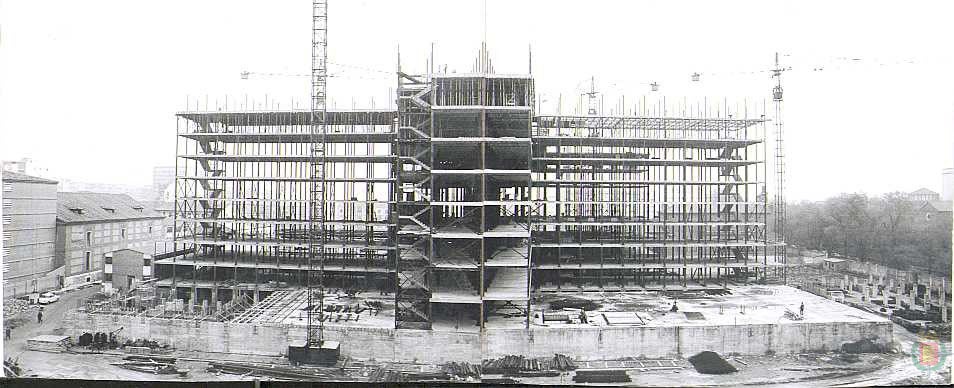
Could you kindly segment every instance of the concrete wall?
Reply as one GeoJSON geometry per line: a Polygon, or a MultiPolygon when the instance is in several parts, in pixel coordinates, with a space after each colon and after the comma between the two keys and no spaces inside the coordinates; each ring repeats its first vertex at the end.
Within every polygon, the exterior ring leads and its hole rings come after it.
{"type": "Polygon", "coordinates": [[[807,352],[821,352],[840,349],[841,344],[867,338],[886,345],[892,341],[891,322],[865,323],[798,323],[751,325],[654,327],[586,328],[546,328],[527,330],[495,330],[484,336],[483,352],[485,359],[511,354],[519,354],[538,357],[551,356],[555,353],[565,354],[582,359],[612,359],[626,357],[688,357],[705,350],[726,354],[760,355],[770,351],[780,354],[807,352]]]}
{"type": "MultiPolygon", "coordinates": [[[[330,327],[325,330],[327,339],[342,342],[342,355],[356,358],[414,362],[472,361],[511,354],[540,357],[561,353],[579,359],[612,359],[626,357],[687,357],[705,350],[728,354],[734,353],[756,355],[772,351],[778,354],[837,350],[844,343],[866,338],[887,345],[892,339],[890,321],[857,323],[800,323],[748,325],[663,327],[579,328],[554,328],[495,330],[480,335],[436,331],[330,327]]],[[[146,338],[169,342],[177,349],[279,356],[284,354],[290,342],[302,341],[306,334],[301,326],[233,324],[162,319],[148,319],[125,316],[93,315],[71,312],[64,321],[67,335],[75,337],[85,332],[105,332],[123,327],[122,336],[126,338],[146,338]]]]}
{"type": "MultiPolygon", "coordinates": [[[[119,335],[124,339],[147,338],[170,344],[178,349],[212,352],[278,356],[284,356],[289,343],[299,342],[305,339],[306,334],[303,326],[232,324],[217,322],[193,322],[185,320],[155,319],[70,312],[64,319],[65,334],[75,338],[85,332],[107,332],[123,327],[119,335]]],[[[352,328],[330,327],[325,329],[325,339],[342,342],[342,355],[358,358],[396,361],[438,363],[449,361],[461,361],[480,362],[479,335],[433,331],[401,330],[378,328],[352,328]]]]}

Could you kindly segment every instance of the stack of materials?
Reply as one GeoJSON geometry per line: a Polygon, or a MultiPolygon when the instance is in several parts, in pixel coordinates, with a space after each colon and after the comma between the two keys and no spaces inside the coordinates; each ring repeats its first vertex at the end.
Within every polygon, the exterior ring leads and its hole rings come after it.
{"type": "Polygon", "coordinates": [[[55,352],[57,353],[66,351],[70,345],[70,340],[68,336],[56,335],[41,335],[27,340],[27,349],[37,351],[55,352]]]}
{"type": "Polygon", "coordinates": [[[577,369],[571,358],[561,354],[556,354],[551,358],[538,358],[532,359],[517,355],[509,355],[496,359],[483,360],[482,367],[484,373],[493,374],[502,374],[506,375],[515,374],[520,374],[524,375],[528,372],[551,371],[563,371],[577,369]]]}
{"type": "Polygon", "coordinates": [[[407,382],[409,381],[406,376],[399,372],[389,369],[383,368],[379,368],[374,372],[370,374],[369,378],[369,382],[407,382]]]}
{"type": "Polygon", "coordinates": [[[480,366],[471,364],[466,362],[452,362],[442,365],[441,369],[450,376],[455,376],[462,379],[473,378],[479,379],[481,376],[480,366]]]}
{"type": "Polygon", "coordinates": [[[178,369],[175,364],[177,358],[169,357],[130,356],[126,356],[123,363],[111,363],[122,368],[146,373],[159,374],[177,374],[184,377],[188,374],[188,370],[184,369],[178,369]]]}
{"type": "Polygon", "coordinates": [[[872,341],[869,339],[862,339],[857,341],[842,344],[841,349],[842,352],[851,354],[868,353],[882,353],[886,351],[885,347],[872,341]]]}
{"type": "Polygon", "coordinates": [[[708,351],[704,351],[691,357],[688,360],[699,373],[706,374],[725,374],[737,372],[736,368],[730,364],[715,352],[708,351]]]}
{"type": "Polygon", "coordinates": [[[346,380],[345,376],[336,370],[331,368],[309,368],[286,366],[259,364],[252,364],[233,362],[209,362],[208,372],[259,376],[287,380],[298,380],[305,381],[309,380],[336,381],[346,380]]]}
{"type": "Polygon", "coordinates": [[[583,371],[577,371],[573,377],[573,382],[578,383],[623,383],[632,381],[625,370],[587,370],[583,371]]]}

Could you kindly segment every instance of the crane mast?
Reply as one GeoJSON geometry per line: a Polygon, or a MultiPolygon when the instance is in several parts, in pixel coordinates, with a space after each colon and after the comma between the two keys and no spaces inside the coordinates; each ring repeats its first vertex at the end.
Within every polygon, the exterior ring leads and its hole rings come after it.
{"type": "Polygon", "coordinates": [[[325,231],[325,176],[327,120],[327,29],[327,0],[313,0],[311,64],[311,81],[310,160],[310,176],[311,188],[309,200],[310,213],[306,285],[308,293],[307,346],[320,346],[324,339],[323,323],[324,301],[324,263],[326,236],[325,231]]]}

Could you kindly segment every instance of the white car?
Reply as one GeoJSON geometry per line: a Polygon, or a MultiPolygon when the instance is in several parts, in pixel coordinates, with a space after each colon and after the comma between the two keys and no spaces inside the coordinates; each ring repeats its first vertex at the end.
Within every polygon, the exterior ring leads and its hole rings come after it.
{"type": "Polygon", "coordinates": [[[50,292],[46,292],[41,294],[38,299],[38,303],[41,304],[48,304],[53,303],[59,300],[59,296],[54,294],[50,292]]]}

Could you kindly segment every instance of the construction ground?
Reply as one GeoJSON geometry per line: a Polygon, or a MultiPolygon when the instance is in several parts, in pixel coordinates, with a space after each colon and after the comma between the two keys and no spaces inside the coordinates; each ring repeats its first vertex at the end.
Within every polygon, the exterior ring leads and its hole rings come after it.
{"type": "MultiPolygon", "coordinates": [[[[949,380],[950,342],[942,339],[940,356],[946,366],[935,371],[920,370],[911,358],[918,355],[917,343],[923,339],[893,323],[887,328],[893,339],[886,352],[853,354],[834,349],[830,351],[748,354],[719,352],[738,372],[722,375],[700,374],[685,358],[692,355],[646,356],[634,351],[629,356],[596,358],[571,355],[572,370],[560,370],[547,361],[554,356],[510,355],[505,357],[534,360],[526,365],[550,365],[549,370],[495,371],[490,368],[506,356],[487,356],[484,360],[467,364],[472,368],[481,363],[486,371],[478,378],[485,382],[512,382],[559,385],[578,382],[581,376],[613,372],[623,374],[628,381],[616,381],[616,385],[669,386],[680,381],[691,381],[700,385],[850,386],[896,384],[938,384],[949,380]]],[[[127,348],[93,350],[75,345],[66,351],[53,353],[30,350],[25,340],[40,334],[70,334],[72,313],[66,313],[97,292],[94,287],[62,294],[62,300],[47,307],[45,322],[21,321],[14,330],[12,339],[4,342],[4,355],[17,361],[23,377],[133,380],[214,381],[265,379],[295,380],[303,377],[280,374],[290,370],[317,380],[378,381],[479,381],[477,377],[460,372],[465,360],[438,363],[404,362],[344,356],[335,368],[292,367],[284,357],[244,354],[211,353],[177,348],[162,350],[163,356],[175,358],[175,367],[187,374],[155,374],[126,369],[121,366],[133,351],[127,348]],[[266,373],[250,369],[236,371],[221,365],[256,365],[280,372],[266,373]]],[[[587,323],[543,323],[550,327],[576,327],[621,325],[635,327],[637,323],[609,323],[622,320],[625,313],[632,312],[647,326],[738,324],[744,326],[783,322],[799,324],[783,316],[805,303],[804,322],[843,320],[847,322],[875,322],[884,319],[820,297],[783,287],[752,287],[724,295],[693,297],[687,294],[676,300],[678,312],[671,312],[672,299],[638,295],[588,295],[569,299],[559,295],[548,296],[541,304],[544,318],[548,311],[557,314],[552,308],[554,303],[563,311],[573,312],[571,305],[586,309],[587,323]],[[586,299],[594,304],[590,305],[579,300],[586,299]]],[[[133,337],[130,326],[117,334],[121,341],[133,337]]],[[[351,322],[337,325],[356,325],[351,322]]]]}

